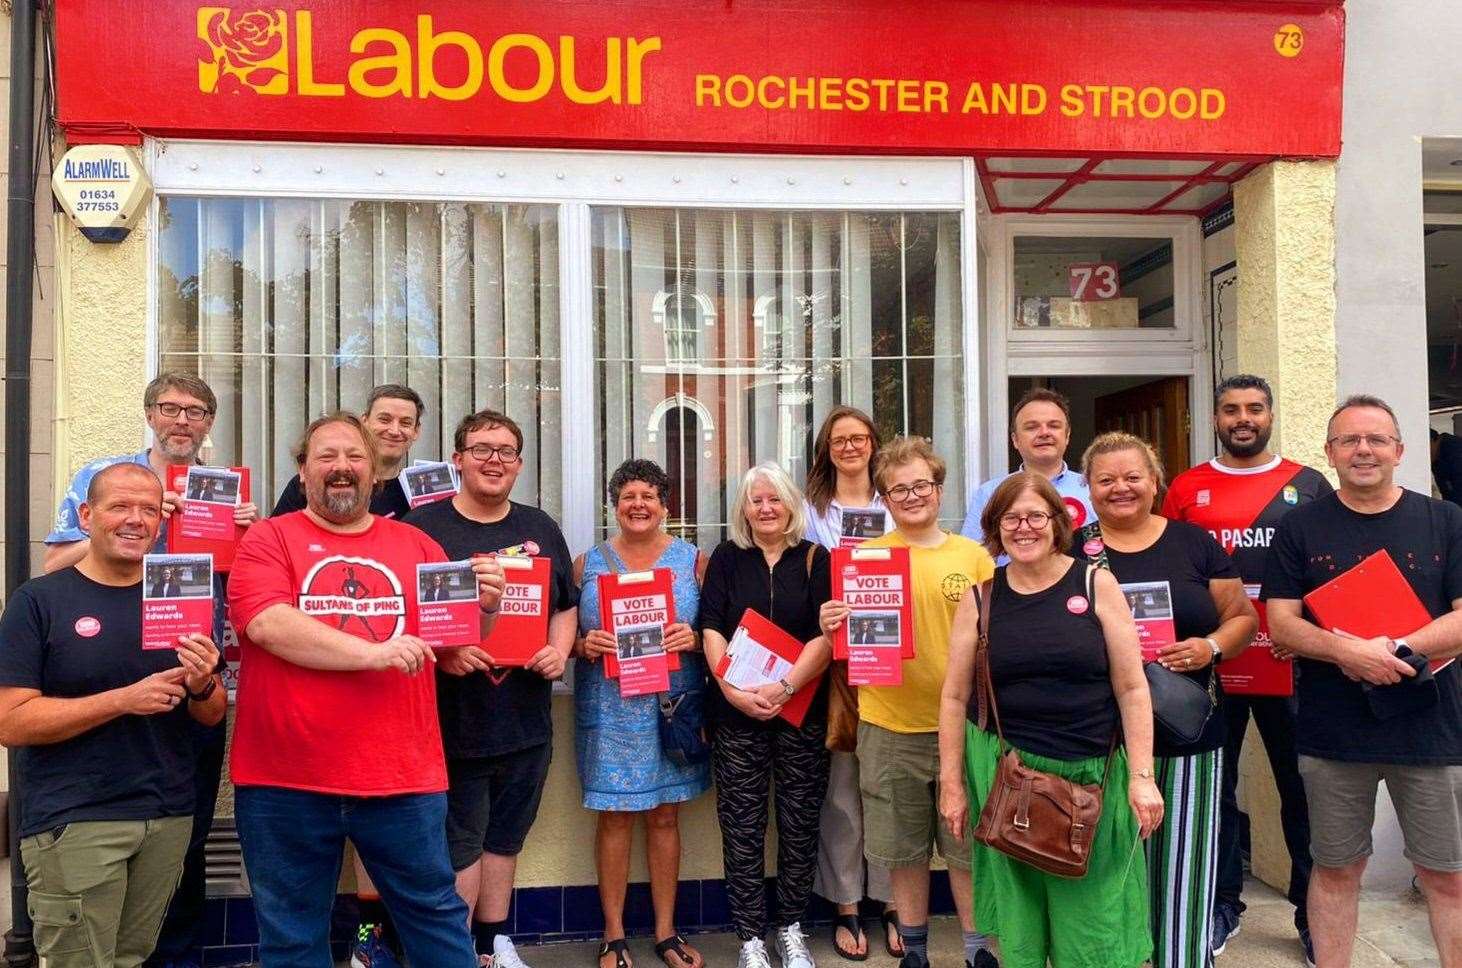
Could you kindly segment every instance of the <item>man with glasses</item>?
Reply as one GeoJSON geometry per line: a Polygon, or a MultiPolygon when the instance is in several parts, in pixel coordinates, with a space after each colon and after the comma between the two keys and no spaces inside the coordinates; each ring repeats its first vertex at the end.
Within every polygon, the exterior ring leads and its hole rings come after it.
{"type": "MultiPolygon", "coordinates": [[[[989,937],[975,931],[969,841],[957,841],[939,819],[939,713],[953,617],[964,594],[993,576],[994,566],[989,554],[974,540],[942,531],[938,520],[947,465],[922,438],[903,437],[879,451],[874,472],[875,485],[885,501],[895,527],[891,532],[860,546],[907,548],[910,552],[913,616],[914,659],[903,661],[901,686],[860,686],[857,750],[862,787],[865,855],[869,861],[889,869],[900,936],[904,944],[903,968],[928,968],[929,865],[935,843],[950,869],[950,885],[963,931],[966,963],[973,968],[997,968],[989,937]]],[[[823,605],[820,618],[823,630],[831,635],[849,616],[849,607],[838,599],[823,605]]]]}
{"type": "Polygon", "coordinates": [[[1308,896],[1308,915],[1318,967],[1349,966],[1355,939],[1360,882],[1369,855],[1378,782],[1384,780],[1402,829],[1406,856],[1412,861],[1430,909],[1431,928],[1443,966],[1462,965],[1462,672],[1454,661],[1428,677],[1426,661],[1448,660],[1462,652],[1462,508],[1400,487],[1393,479],[1404,449],[1394,411],[1378,397],[1359,395],[1348,398],[1330,417],[1325,451],[1339,478],[1339,490],[1289,512],[1278,525],[1266,566],[1263,593],[1273,642],[1299,656],[1297,748],[1309,806],[1313,865],[1308,896]],[[1361,639],[1319,627],[1302,598],[1379,550],[1387,552],[1433,621],[1400,637],[1361,639]]]}
{"type": "MultiPolygon", "coordinates": [[[[410,508],[409,500],[398,479],[412,446],[419,437],[424,404],[419,394],[407,386],[385,383],[374,388],[369,396],[363,422],[375,445],[378,463],[375,470],[377,483],[370,500],[370,513],[383,517],[402,519],[410,508]]],[[[276,516],[305,509],[306,499],[300,477],[296,476],[285,485],[270,516],[276,516]]]]}
{"type": "MultiPolygon", "coordinates": [[[[1223,453],[1175,477],[1163,504],[1163,516],[1205,527],[1233,558],[1251,598],[1257,597],[1275,527],[1289,512],[1333,491],[1327,479],[1317,471],[1271,453],[1268,447],[1273,427],[1272,391],[1266,381],[1256,375],[1242,374],[1225,379],[1215,390],[1214,428],[1223,453]]],[[[1217,894],[1210,944],[1215,957],[1238,932],[1244,905],[1239,811],[1236,794],[1240,757],[1251,712],[1263,739],[1280,798],[1282,830],[1291,861],[1288,898],[1295,907],[1294,922],[1307,960],[1313,960],[1305,903],[1310,869],[1308,811],[1295,748],[1297,702],[1294,696],[1266,696],[1226,693],[1222,699],[1227,728],[1221,785],[1217,894]]],[[[1268,630],[1261,617],[1259,648],[1268,647],[1268,630]]]]}
{"type": "MultiPolygon", "coordinates": [[[[1087,481],[1080,473],[1068,467],[1064,459],[1070,438],[1070,408],[1068,399],[1057,391],[1045,388],[1033,388],[1023,395],[1012,410],[1010,422],[1010,438],[1022,461],[1017,471],[1031,471],[1047,477],[1061,496],[1075,529],[1080,529],[1093,515],[1087,481]]],[[[1009,475],[1002,475],[980,484],[971,498],[961,534],[978,542],[983,539],[980,521],[984,508],[996,489],[1009,475]]]]}
{"type": "MultiPolygon", "coordinates": [[[[163,485],[162,522],[152,551],[166,551],[168,521],[185,499],[167,487],[167,467],[200,463],[199,455],[212,426],[217,407],[216,395],[204,380],[181,372],[164,372],[151,381],[144,390],[144,414],[153,437],[152,445],[137,454],[104,457],[92,461],[76,471],[61,501],[53,529],[47,537],[42,569],[49,574],[79,563],[90,550],[90,537],[81,524],[80,511],[93,478],[104,468],[123,462],[148,467],[163,485]]],[[[157,945],[148,965],[196,967],[205,898],[204,845],[213,820],[226,742],[226,724],[221,722],[214,725],[192,724],[197,751],[194,825],[181,881],[167,913],[157,945]]],[[[216,572],[214,642],[223,643],[225,575],[216,572]]],[[[233,510],[236,523],[246,527],[258,519],[257,505],[244,501],[233,510]]]]}
{"type": "Polygon", "coordinates": [[[523,435],[517,423],[502,413],[485,409],[465,417],[455,429],[453,461],[461,478],[461,490],[452,498],[416,508],[406,519],[437,541],[454,561],[480,554],[546,556],[551,560],[548,640],[522,668],[494,668],[491,655],[474,646],[444,652],[438,664],[438,699],[448,775],[447,839],[458,890],[470,909],[479,962],[499,968],[522,968],[522,962],[510,938],[507,923],[518,855],[537,813],[552,752],[551,683],[562,676],[576,634],[578,591],[572,577],[572,559],[559,525],[540,509],[509,499],[523,464],[523,435]]]}

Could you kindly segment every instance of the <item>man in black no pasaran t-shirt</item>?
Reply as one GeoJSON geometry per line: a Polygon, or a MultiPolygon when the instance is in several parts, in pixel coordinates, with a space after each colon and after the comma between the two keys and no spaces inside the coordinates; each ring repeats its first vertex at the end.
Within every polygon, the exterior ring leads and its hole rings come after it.
{"type": "Polygon", "coordinates": [[[1328,424],[1326,454],[1340,481],[1339,491],[1291,511],[1279,524],[1266,568],[1263,590],[1274,643],[1300,656],[1298,748],[1310,811],[1312,871],[1308,910],[1318,966],[1348,966],[1354,942],[1360,881],[1370,852],[1377,784],[1384,779],[1402,828],[1406,855],[1413,863],[1431,910],[1432,931],[1445,965],[1462,949],[1462,699],[1462,673],[1455,662],[1435,673],[1432,683],[1419,682],[1408,656],[1441,661],[1462,653],[1462,508],[1400,488],[1393,479],[1404,449],[1393,411],[1377,397],[1348,398],[1328,424]],[[1388,554],[1434,621],[1399,638],[1358,639],[1321,628],[1303,602],[1304,596],[1380,550],[1388,554]]]}
{"type": "Polygon", "coordinates": [[[561,677],[576,634],[578,593],[572,578],[572,559],[559,526],[542,510],[509,500],[524,461],[521,428],[505,414],[482,410],[464,418],[455,430],[453,459],[461,477],[461,491],[450,500],[437,501],[412,511],[406,520],[439,542],[453,561],[479,554],[547,556],[551,561],[548,640],[523,668],[494,668],[484,650],[474,646],[442,652],[438,665],[438,704],[448,771],[448,843],[458,888],[474,915],[473,931],[479,954],[493,957],[495,964],[520,964],[506,922],[518,855],[537,813],[551,754],[551,682],[561,677]]]}

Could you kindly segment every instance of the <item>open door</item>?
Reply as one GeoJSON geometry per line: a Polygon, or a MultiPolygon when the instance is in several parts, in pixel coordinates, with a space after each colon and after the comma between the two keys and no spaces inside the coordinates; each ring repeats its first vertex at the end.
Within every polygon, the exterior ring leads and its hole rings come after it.
{"type": "Polygon", "coordinates": [[[1122,431],[1139,436],[1155,447],[1168,481],[1190,467],[1191,414],[1189,407],[1189,377],[1167,377],[1117,392],[1099,396],[1095,400],[1095,419],[1097,432],[1122,431]]]}

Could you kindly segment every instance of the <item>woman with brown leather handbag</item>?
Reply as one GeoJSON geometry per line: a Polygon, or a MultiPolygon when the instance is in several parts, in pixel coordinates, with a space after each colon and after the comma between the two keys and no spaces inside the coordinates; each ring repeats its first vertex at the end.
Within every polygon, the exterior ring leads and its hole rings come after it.
{"type": "Polygon", "coordinates": [[[972,848],[977,927],[999,936],[1002,968],[1135,968],[1151,955],[1146,872],[1138,845],[1162,819],[1163,803],[1152,777],[1152,718],[1133,620],[1116,581],[1065,554],[1072,528],[1059,495],[1042,475],[1018,472],[999,486],[981,516],[988,551],[1011,557],[989,583],[986,636],[981,634],[981,588],[972,588],[961,603],[952,635],[940,716],[941,816],[952,831],[968,836],[972,815],[980,817],[979,840],[972,848]],[[1072,865],[1051,864],[1011,847],[1024,839],[1044,841],[1046,857],[1078,862],[1072,865]],[[989,732],[977,725],[988,708],[980,693],[989,687],[989,732]],[[987,675],[976,676],[977,654],[981,664],[987,675]]]}

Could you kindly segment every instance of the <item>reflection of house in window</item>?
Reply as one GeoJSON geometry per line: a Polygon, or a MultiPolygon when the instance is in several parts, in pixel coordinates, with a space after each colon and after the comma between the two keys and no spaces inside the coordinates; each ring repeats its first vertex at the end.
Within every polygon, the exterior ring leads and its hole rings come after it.
{"type": "Polygon", "coordinates": [[[678,393],[663,399],[650,415],[647,440],[653,449],[663,456],[664,468],[671,480],[671,496],[666,529],[694,540],[699,507],[699,486],[703,460],[709,458],[710,450],[703,451],[703,444],[709,446],[714,436],[714,421],[710,412],[702,402],[684,393],[678,393]]]}
{"type": "Polygon", "coordinates": [[[759,335],[759,356],[765,360],[779,360],[783,355],[783,339],[787,331],[786,322],[783,310],[782,300],[776,294],[766,294],[757,299],[753,309],[753,324],[759,335]]]}
{"type": "Polygon", "coordinates": [[[657,293],[652,304],[653,319],[663,332],[665,340],[665,360],[668,365],[689,365],[699,362],[699,337],[703,329],[714,326],[715,312],[713,304],[707,296],[688,287],[679,287],[669,291],[663,290],[657,293]]]}

